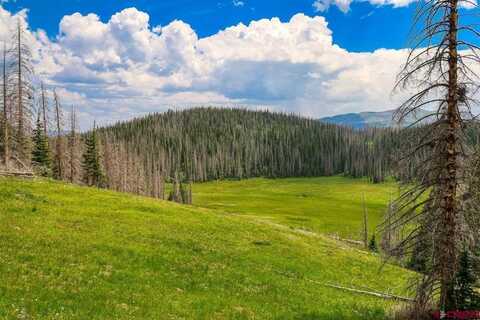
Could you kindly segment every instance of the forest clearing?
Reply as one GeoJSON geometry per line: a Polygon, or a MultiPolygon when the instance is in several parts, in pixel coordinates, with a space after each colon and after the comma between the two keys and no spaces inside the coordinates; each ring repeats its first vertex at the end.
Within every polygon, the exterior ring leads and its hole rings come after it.
{"type": "Polygon", "coordinates": [[[326,0],[270,1],[258,0],[146,1],[0,0],[0,320],[180,319],[371,320],[480,319],[480,38],[478,0],[326,0]]]}

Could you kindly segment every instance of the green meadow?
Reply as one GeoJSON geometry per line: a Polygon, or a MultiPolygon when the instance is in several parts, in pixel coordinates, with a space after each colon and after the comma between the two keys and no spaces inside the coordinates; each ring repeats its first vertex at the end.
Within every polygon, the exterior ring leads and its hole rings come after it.
{"type": "Polygon", "coordinates": [[[395,305],[383,299],[346,292],[325,286],[331,284],[406,295],[405,287],[412,274],[396,266],[384,265],[377,255],[353,248],[328,236],[333,233],[356,237],[362,217],[361,194],[366,193],[372,229],[377,223],[394,185],[376,185],[340,178],[317,179],[255,180],[232,182],[215,182],[195,186],[194,206],[183,206],[167,202],[44,180],[26,181],[0,178],[0,319],[272,319],[384,319],[395,305]]]}
{"type": "Polygon", "coordinates": [[[340,177],[322,177],[318,178],[266,179],[261,178],[237,181],[218,181],[194,185],[194,204],[203,207],[220,210],[227,213],[254,216],[295,228],[353,239],[360,239],[363,231],[363,220],[364,212],[363,198],[365,194],[365,202],[368,214],[369,233],[373,233],[381,222],[388,206],[389,200],[399,194],[398,184],[393,183],[373,184],[365,180],[340,177]]]}

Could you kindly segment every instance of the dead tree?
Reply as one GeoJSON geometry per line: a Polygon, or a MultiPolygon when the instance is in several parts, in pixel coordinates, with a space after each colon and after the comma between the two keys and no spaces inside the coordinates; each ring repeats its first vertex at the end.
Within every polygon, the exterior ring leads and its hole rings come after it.
{"type": "Polygon", "coordinates": [[[388,223],[390,229],[404,229],[408,233],[397,245],[393,253],[403,257],[408,256],[422,239],[425,232],[429,234],[432,247],[429,257],[428,270],[417,286],[417,315],[431,303],[436,303],[442,311],[455,310],[455,298],[453,293],[454,277],[457,270],[457,259],[463,238],[468,235],[459,232],[464,222],[463,198],[465,189],[465,160],[469,156],[465,140],[465,126],[472,117],[471,107],[475,102],[473,97],[478,91],[478,80],[472,66],[480,61],[479,47],[463,39],[467,33],[475,37],[480,35],[474,26],[459,24],[459,6],[477,6],[471,0],[428,0],[420,3],[413,30],[422,30],[413,38],[414,43],[398,79],[397,88],[415,91],[397,110],[396,117],[400,121],[423,110],[432,110],[429,114],[418,119],[413,125],[428,119],[429,123],[406,143],[399,163],[407,165],[414,162],[416,156],[422,152],[427,155],[414,169],[414,187],[405,187],[404,191],[395,204],[396,211],[388,223]]]}
{"type": "Polygon", "coordinates": [[[9,125],[10,127],[9,118],[10,116],[8,100],[8,83],[7,60],[7,51],[6,44],[4,41],[3,45],[2,58],[2,92],[3,114],[3,121],[2,125],[3,133],[3,162],[7,172],[9,169],[10,152],[10,148],[9,125]]]}
{"type": "Polygon", "coordinates": [[[46,90],[42,81],[41,83],[41,102],[42,112],[44,132],[45,137],[48,137],[48,103],[46,94],[46,90]]]}
{"type": "Polygon", "coordinates": [[[77,119],[75,107],[72,107],[70,114],[70,132],[68,137],[69,157],[69,176],[68,178],[71,183],[75,183],[79,170],[79,165],[80,165],[78,148],[77,127],[77,119]]]}
{"type": "Polygon", "coordinates": [[[14,118],[16,123],[15,136],[16,143],[15,147],[19,162],[23,163],[29,161],[28,142],[28,135],[31,128],[31,122],[33,111],[33,89],[31,81],[33,73],[33,69],[31,60],[32,56],[30,48],[26,40],[26,31],[20,18],[19,17],[12,41],[13,47],[10,51],[12,76],[14,81],[13,99],[15,106],[15,111],[14,118]]]}
{"type": "Polygon", "coordinates": [[[61,107],[58,95],[54,89],[54,97],[55,115],[56,135],[55,139],[56,143],[55,152],[55,161],[54,170],[55,178],[60,180],[64,180],[64,150],[63,146],[62,123],[62,114],[61,107]]]}
{"type": "Polygon", "coordinates": [[[384,252],[388,255],[391,251],[392,245],[393,240],[394,242],[392,231],[390,227],[391,225],[392,214],[396,211],[395,210],[392,199],[390,199],[389,203],[384,216],[385,224],[382,234],[382,236],[380,246],[383,252],[384,252]]]}

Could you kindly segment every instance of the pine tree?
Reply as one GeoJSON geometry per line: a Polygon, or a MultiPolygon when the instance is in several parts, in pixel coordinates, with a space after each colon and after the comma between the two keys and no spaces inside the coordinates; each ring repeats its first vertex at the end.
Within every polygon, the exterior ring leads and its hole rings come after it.
{"type": "Polygon", "coordinates": [[[454,293],[456,300],[456,305],[457,309],[462,310],[473,310],[478,306],[479,302],[479,298],[478,294],[474,290],[474,286],[477,279],[474,272],[474,265],[470,254],[468,250],[464,249],[461,253],[459,259],[459,263],[458,270],[456,276],[456,284],[455,288],[454,293]]]}
{"type": "Polygon", "coordinates": [[[38,116],[36,128],[34,131],[33,138],[32,163],[32,164],[39,174],[43,176],[49,176],[51,173],[51,164],[49,151],[48,140],[44,133],[44,129],[43,124],[38,116]]]}
{"type": "Polygon", "coordinates": [[[100,163],[100,156],[98,148],[97,135],[95,126],[94,124],[94,128],[90,134],[86,136],[85,143],[85,150],[83,156],[82,169],[83,167],[83,181],[86,185],[90,186],[103,187],[104,183],[104,177],[100,163]]]}
{"type": "Polygon", "coordinates": [[[370,240],[368,247],[370,251],[374,252],[378,252],[378,246],[377,248],[376,238],[375,234],[373,234],[370,240]]]}

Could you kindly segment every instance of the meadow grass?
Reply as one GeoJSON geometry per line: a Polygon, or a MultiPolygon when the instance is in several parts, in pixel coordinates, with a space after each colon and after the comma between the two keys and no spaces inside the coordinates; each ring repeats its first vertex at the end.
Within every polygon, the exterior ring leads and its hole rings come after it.
{"type": "MultiPolygon", "coordinates": [[[[197,203],[221,209],[217,210],[181,205],[118,193],[74,186],[45,180],[27,181],[0,178],[0,319],[274,319],[383,319],[392,304],[378,298],[348,293],[321,285],[331,283],[403,294],[406,281],[412,274],[396,266],[386,265],[381,269],[382,263],[378,256],[349,247],[326,236],[304,232],[251,216],[231,215],[232,211],[251,214],[251,208],[256,208],[268,217],[269,208],[287,217],[307,217],[314,221],[315,196],[320,194],[324,208],[336,208],[335,204],[327,205],[323,200],[337,201],[343,180],[335,178],[329,180],[312,180],[292,179],[274,182],[280,189],[248,200],[258,182],[260,188],[272,189],[273,184],[267,180],[241,181],[236,189],[233,183],[215,183],[198,186],[197,203]],[[313,210],[305,214],[298,209],[287,215],[287,208],[277,208],[278,202],[267,204],[276,193],[278,198],[298,199],[297,204],[284,200],[285,205],[313,210]],[[245,198],[239,204],[233,195],[220,193],[218,202],[208,204],[207,197],[222,185],[245,198]],[[235,204],[234,209],[227,207],[227,199],[235,204]],[[303,186],[307,186],[305,198],[300,192],[303,186]],[[322,186],[326,181],[331,181],[331,187],[322,186]],[[293,196],[288,195],[289,190],[297,193],[293,196]],[[338,191],[323,194],[330,189],[338,191]]],[[[336,214],[323,214],[332,221],[324,225],[327,231],[342,225],[342,210],[336,209],[336,214]]],[[[356,197],[346,194],[345,203],[338,206],[355,207],[356,197]]],[[[380,211],[383,199],[370,205],[380,211]]],[[[352,190],[362,190],[364,184],[359,182],[352,190]]],[[[315,218],[316,225],[321,231],[320,219],[315,218]]]]}
{"type": "Polygon", "coordinates": [[[199,184],[194,185],[194,204],[203,207],[221,210],[228,213],[248,215],[265,218],[287,226],[304,229],[326,234],[337,235],[344,238],[361,239],[363,230],[363,193],[365,195],[368,217],[369,233],[373,233],[382,220],[391,198],[397,196],[399,191],[397,184],[392,182],[379,184],[373,184],[365,180],[348,178],[338,176],[332,177],[277,179],[266,179],[262,178],[236,181],[218,181],[199,184]]]}

